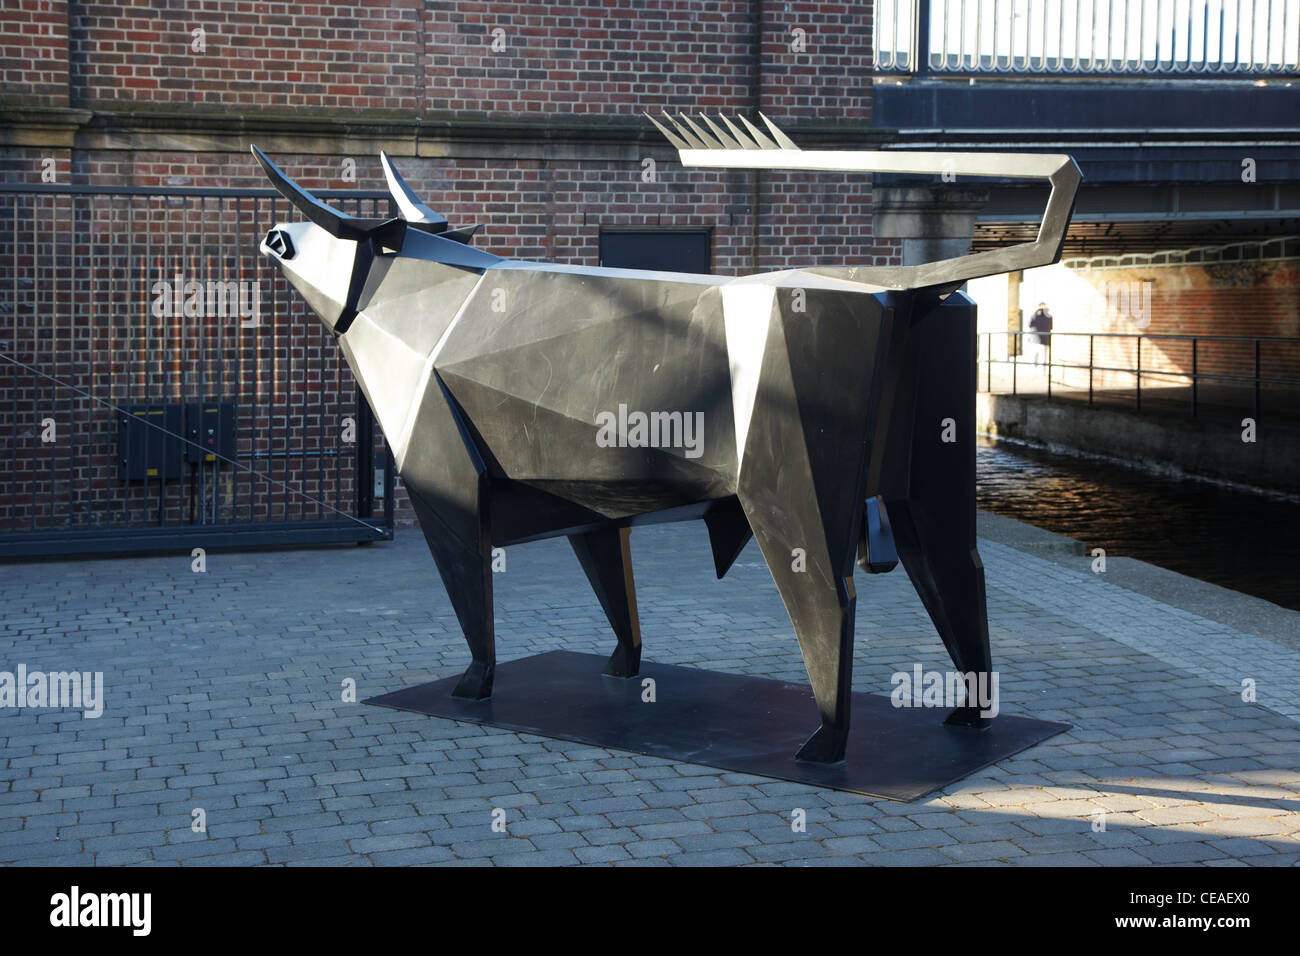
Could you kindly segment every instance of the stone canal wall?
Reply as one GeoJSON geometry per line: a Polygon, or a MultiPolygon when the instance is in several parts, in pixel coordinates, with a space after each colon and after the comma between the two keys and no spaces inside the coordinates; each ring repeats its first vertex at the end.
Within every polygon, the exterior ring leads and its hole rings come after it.
{"type": "Polygon", "coordinates": [[[1014,395],[979,393],[976,406],[976,431],[992,437],[1036,444],[1058,452],[1097,456],[1170,474],[1203,477],[1270,491],[1300,494],[1300,427],[1263,419],[1256,428],[1253,442],[1244,441],[1241,423],[1231,420],[1195,420],[1185,417],[1094,407],[1067,401],[1052,401],[1041,395],[1014,395]]]}

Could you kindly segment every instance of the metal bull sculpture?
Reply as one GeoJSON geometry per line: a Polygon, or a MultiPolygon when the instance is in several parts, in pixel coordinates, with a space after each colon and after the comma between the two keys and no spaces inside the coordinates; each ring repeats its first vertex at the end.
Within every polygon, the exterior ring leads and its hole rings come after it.
{"type": "MultiPolygon", "coordinates": [[[[656,123],[689,167],[957,174],[1047,179],[1052,189],[1037,241],[940,262],[900,268],[808,268],[732,278],[512,261],[479,250],[418,199],[380,154],[401,217],[383,221],[351,218],[314,199],[253,147],[271,182],[309,221],[276,225],[260,244],[333,333],[383,428],[472,655],[454,696],[481,700],[492,693],[495,656],[491,548],[566,535],[618,639],[605,674],[626,679],[638,674],[641,642],[629,549],[629,528],[642,523],[704,519],[719,579],[755,537],[793,623],[822,722],[796,756],[821,763],[843,760],[848,728],[855,615],[854,558],[865,571],[888,571],[900,558],[959,671],[987,676],[991,669],[984,585],[974,528],[975,307],[955,290],[969,278],[1049,264],[1058,259],[1080,175],[1067,155],[801,151],[764,116],[766,132],[745,120],[656,123]]],[[[978,706],[967,699],[948,722],[979,724],[978,706]]]]}

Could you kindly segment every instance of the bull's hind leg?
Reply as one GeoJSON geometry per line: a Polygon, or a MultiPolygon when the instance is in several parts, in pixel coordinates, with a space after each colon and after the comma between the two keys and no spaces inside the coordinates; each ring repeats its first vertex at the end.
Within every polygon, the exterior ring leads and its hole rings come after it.
{"type": "MultiPolygon", "coordinates": [[[[909,422],[904,408],[890,424],[891,436],[911,431],[910,453],[901,454],[887,467],[885,498],[897,552],[957,669],[965,674],[974,673],[990,687],[991,665],[983,567],[977,550],[975,520],[975,309],[962,296],[955,296],[919,320],[913,330],[917,341],[925,343],[917,358],[914,418],[909,422]]],[[[977,726],[988,723],[980,714],[981,707],[968,705],[954,709],[947,722],[977,726]]]]}
{"type": "MultiPolygon", "coordinates": [[[[979,686],[986,687],[991,668],[983,567],[974,543],[954,525],[945,525],[942,513],[946,510],[938,487],[928,487],[910,499],[888,505],[899,556],[958,670],[964,674],[976,674],[979,686]]],[[[979,714],[983,707],[969,704],[955,708],[946,722],[980,727],[987,722],[979,714]]]]}
{"type": "Polygon", "coordinates": [[[569,541],[615,633],[618,643],[604,671],[606,675],[625,678],[637,677],[641,655],[641,640],[629,544],[630,529],[610,526],[585,533],[569,535],[569,541]]]}
{"type": "Polygon", "coordinates": [[[414,432],[419,440],[413,441],[403,464],[403,476],[420,524],[471,653],[471,662],[452,694],[456,697],[479,700],[491,696],[495,669],[495,651],[488,480],[484,464],[459,420],[459,413],[435,376],[429,381],[414,432]]]}
{"type": "Polygon", "coordinates": [[[864,505],[869,431],[879,403],[879,383],[874,373],[882,348],[882,334],[890,325],[872,296],[800,290],[800,308],[789,301],[794,290],[781,289],[770,320],[737,482],[737,495],[793,623],[822,723],[795,756],[806,761],[837,762],[844,758],[850,720],[855,611],[853,572],[857,538],[864,505]]]}

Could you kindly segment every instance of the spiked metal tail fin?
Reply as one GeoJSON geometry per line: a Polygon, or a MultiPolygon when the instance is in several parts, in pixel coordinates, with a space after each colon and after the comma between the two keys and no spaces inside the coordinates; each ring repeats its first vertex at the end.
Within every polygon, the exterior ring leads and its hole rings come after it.
{"type": "Polygon", "coordinates": [[[1035,241],[921,265],[867,270],[818,268],[808,271],[895,288],[957,287],[968,279],[1049,265],[1058,261],[1072,214],[1076,192],[1082,177],[1072,158],[1064,154],[882,151],[800,150],[768,117],[758,114],[768,131],[766,135],[744,117],[737,117],[744,130],[724,116],[718,118],[725,130],[701,114],[699,125],[680,113],[676,119],[664,113],[664,124],[645,114],[679,152],[682,165],[721,168],[901,173],[1046,180],[1052,187],[1035,241]]]}
{"type": "Polygon", "coordinates": [[[736,120],[746,128],[741,129],[724,115],[719,114],[718,121],[726,128],[726,132],[703,114],[699,114],[700,121],[708,128],[709,132],[703,131],[687,117],[681,114],[675,120],[665,112],[664,119],[673,129],[667,128],[648,113],[643,114],[662,132],[672,145],[680,150],[798,150],[797,146],[791,141],[761,111],[758,115],[768,127],[774,138],[770,138],[743,116],[738,116],[736,120]]]}

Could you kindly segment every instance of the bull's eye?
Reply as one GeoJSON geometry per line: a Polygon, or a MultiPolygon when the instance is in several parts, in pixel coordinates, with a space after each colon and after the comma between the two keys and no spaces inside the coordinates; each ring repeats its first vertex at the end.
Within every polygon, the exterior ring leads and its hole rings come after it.
{"type": "Polygon", "coordinates": [[[266,246],[280,258],[286,260],[293,258],[295,251],[288,233],[281,229],[273,229],[268,232],[265,241],[266,246]]]}

